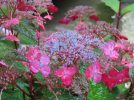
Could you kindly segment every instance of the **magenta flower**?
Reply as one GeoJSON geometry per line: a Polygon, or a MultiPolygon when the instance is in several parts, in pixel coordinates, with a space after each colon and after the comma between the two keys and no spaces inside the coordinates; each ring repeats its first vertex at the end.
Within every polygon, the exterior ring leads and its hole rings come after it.
{"type": "Polygon", "coordinates": [[[102,80],[105,84],[107,87],[112,88],[116,86],[117,84],[121,84],[129,80],[130,79],[129,74],[129,69],[127,68],[125,69],[124,69],[120,71],[118,71],[114,69],[111,70],[107,73],[102,74],[102,80]]]}
{"type": "Polygon", "coordinates": [[[29,48],[28,53],[27,51],[26,58],[28,59],[29,63],[27,63],[27,65],[32,72],[36,74],[36,73],[41,72],[44,77],[48,77],[48,75],[49,75],[51,70],[49,66],[48,65],[50,61],[50,59],[48,55],[43,53],[44,52],[41,52],[39,48],[29,48]]]}
{"type": "Polygon", "coordinates": [[[92,78],[96,84],[97,83],[101,81],[102,74],[101,73],[101,68],[102,68],[101,64],[97,61],[95,63],[87,68],[85,72],[85,77],[86,75],[87,79],[91,80],[92,78]]]}
{"type": "Polygon", "coordinates": [[[65,86],[67,86],[71,85],[73,78],[73,76],[76,72],[76,68],[74,67],[63,67],[55,71],[55,75],[61,78],[62,81],[65,86]]]}
{"type": "Polygon", "coordinates": [[[118,48],[116,47],[117,46],[114,41],[110,41],[102,48],[105,55],[109,56],[112,60],[117,60],[119,56],[119,53],[117,52],[117,50],[114,49],[118,48]],[[115,46],[116,45],[116,46],[115,46]]]}

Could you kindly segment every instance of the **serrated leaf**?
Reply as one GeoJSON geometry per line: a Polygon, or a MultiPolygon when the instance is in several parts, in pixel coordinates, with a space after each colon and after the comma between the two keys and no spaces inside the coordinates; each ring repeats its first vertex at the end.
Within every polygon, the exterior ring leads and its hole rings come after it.
{"type": "Polygon", "coordinates": [[[119,0],[102,0],[102,2],[106,3],[104,4],[108,6],[117,13],[118,13],[119,9],[119,0]]]}
{"type": "Polygon", "coordinates": [[[103,83],[101,83],[95,84],[95,83],[90,81],[90,87],[88,95],[88,100],[115,100],[111,94],[110,92],[109,94],[109,91],[107,87],[105,87],[103,83]]]}
{"type": "Polygon", "coordinates": [[[134,11],[134,3],[132,4],[130,4],[123,8],[122,11],[122,15],[126,14],[126,13],[134,11]]]}
{"type": "Polygon", "coordinates": [[[15,26],[13,26],[13,29],[18,33],[19,33],[20,42],[24,44],[35,44],[36,43],[35,36],[36,25],[35,25],[31,22],[28,20],[24,19],[22,20],[21,20],[19,25],[15,26]]]}

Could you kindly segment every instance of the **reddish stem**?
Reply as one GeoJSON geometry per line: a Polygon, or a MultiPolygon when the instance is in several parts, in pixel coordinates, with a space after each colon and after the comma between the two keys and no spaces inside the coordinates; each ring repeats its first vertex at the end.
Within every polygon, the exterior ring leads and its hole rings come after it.
{"type": "Polygon", "coordinates": [[[122,4],[122,0],[120,0],[119,9],[117,16],[117,21],[116,28],[119,29],[120,20],[121,18],[121,14],[122,4]]]}

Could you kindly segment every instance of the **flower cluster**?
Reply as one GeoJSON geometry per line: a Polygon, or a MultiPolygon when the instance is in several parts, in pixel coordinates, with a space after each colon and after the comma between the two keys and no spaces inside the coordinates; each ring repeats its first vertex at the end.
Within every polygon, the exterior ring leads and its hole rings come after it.
{"type": "Polygon", "coordinates": [[[68,23],[72,20],[73,21],[77,19],[81,21],[82,19],[83,21],[85,17],[89,18],[90,20],[99,21],[99,18],[96,13],[95,9],[91,8],[93,7],[85,6],[76,6],[76,7],[71,10],[70,10],[66,13],[65,17],[60,19],[59,22],[59,23],[64,24],[70,24],[68,23]]]}
{"type": "Polygon", "coordinates": [[[92,62],[96,60],[98,56],[94,51],[95,46],[96,47],[100,47],[102,46],[102,42],[97,38],[89,37],[91,36],[82,35],[78,33],[75,31],[71,31],[67,30],[67,31],[58,32],[54,33],[47,38],[45,40],[45,48],[48,53],[49,51],[50,56],[55,56],[60,59],[62,60],[60,61],[62,61],[64,65],[70,65],[78,63],[78,61],[83,60],[81,61],[88,62],[92,62]]]}
{"type": "Polygon", "coordinates": [[[60,77],[64,85],[68,86],[71,85],[73,78],[73,76],[76,72],[76,68],[74,67],[70,67],[64,66],[61,68],[56,70],[55,73],[56,76],[60,77]]]}
{"type": "Polygon", "coordinates": [[[44,53],[37,47],[31,47],[27,49],[29,50],[25,53],[27,54],[25,55],[28,61],[29,62],[23,63],[28,66],[30,70],[31,71],[36,74],[36,73],[41,72],[44,77],[48,77],[48,76],[50,73],[50,66],[49,68],[50,59],[48,55],[44,53]]]}
{"type": "MultiPolygon", "coordinates": [[[[27,0],[29,1],[25,0],[1,0],[0,3],[0,8],[2,12],[1,16],[0,17],[1,17],[0,22],[1,27],[5,29],[5,30],[8,29],[11,33],[9,34],[12,34],[12,37],[17,37],[18,33],[15,33],[13,26],[20,25],[20,24],[23,19],[32,20],[31,22],[37,25],[37,27],[35,27],[37,32],[35,33],[39,33],[41,31],[45,31],[44,23],[48,22],[46,21],[48,20],[52,20],[53,16],[51,15],[59,10],[58,9],[56,6],[54,6],[51,0],[27,0]],[[6,9],[8,10],[6,14],[5,14],[3,10],[6,9]],[[42,13],[46,13],[48,15],[42,16],[41,16],[42,13]],[[8,9],[8,7],[10,7],[13,9],[8,9]],[[12,26],[12,30],[11,32],[11,28],[12,26]]],[[[38,34],[37,40],[39,41],[39,36],[38,34]]],[[[12,39],[7,39],[12,41],[14,39],[10,38],[12,39]]],[[[15,41],[18,42],[18,41],[19,40],[15,41]]]]}

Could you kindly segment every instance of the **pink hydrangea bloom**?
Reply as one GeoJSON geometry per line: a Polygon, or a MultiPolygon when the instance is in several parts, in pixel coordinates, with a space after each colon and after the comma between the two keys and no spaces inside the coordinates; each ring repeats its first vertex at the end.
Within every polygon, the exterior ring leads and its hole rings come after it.
{"type": "Polygon", "coordinates": [[[114,49],[118,48],[114,45],[116,45],[114,41],[110,41],[102,48],[105,55],[109,56],[112,60],[117,60],[119,56],[119,52],[118,54],[117,50],[114,49]]]}
{"type": "Polygon", "coordinates": [[[29,63],[26,64],[32,72],[36,74],[36,73],[41,72],[44,77],[48,77],[48,75],[49,75],[51,70],[49,66],[48,65],[50,61],[50,59],[48,55],[43,53],[44,52],[41,52],[39,48],[29,48],[28,52],[26,54],[26,58],[28,59],[29,63]]]}
{"type": "Polygon", "coordinates": [[[97,83],[101,81],[102,74],[101,73],[101,68],[102,68],[101,64],[97,61],[95,63],[87,68],[85,72],[85,77],[86,75],[87,79],[91,80],[92,78],[96,84],[97,83]]]}
{"type": "Polygon", "coordinates": [[[71,85],[73,78],[73,76],[76,72],[76,68],[74,67],[63,67],[55,71],[55,75],[61,78],[62,81],[65,86],[67,86],[71,85]]]}
{"type": "Polygon", "coordinates": [[[124,69],[120,71],[118,71],[114,69],[111,70],[107,73],[102,74],[102,80],[105,84],[107,87],[112,88],[116,86],[117,84],[121,84],[129,80],[130,79],[129,76],[129,69],[127,68],[125,69],[124,69]]]}

